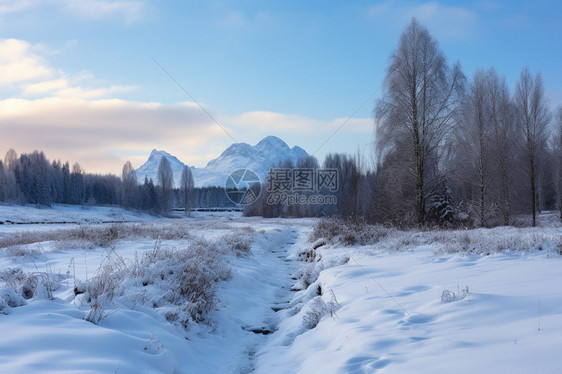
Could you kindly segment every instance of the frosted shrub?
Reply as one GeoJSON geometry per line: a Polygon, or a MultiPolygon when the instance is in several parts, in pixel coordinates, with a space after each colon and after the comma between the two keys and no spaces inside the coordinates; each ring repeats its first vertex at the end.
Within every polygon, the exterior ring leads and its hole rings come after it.
{"type": "Polygon", "coordinates": [[[13,269],[9,268],[0,272],[0,280],[13,289],[21,297],[25,299],[37,298],[40,299],[53,299],[53,291],[59,288],[61,283],[65,276],[48,272],[38,272],[26,273],[20,268],[13,269]]]}
{"type": "Polygon", "coordinates": [[[8,287],[0,288],[0,314],[8,314],[10,308],[22,306],[26,304],[26,301],[10,286],[6,286],[8,287]]]}
{"type": "Polygon", "coordinates": [[[466,287],[461,290],[459,288],[457,293],[448,290],[444,290],[441,296],[441,301],[444,302],[452,302],[465,299],[468,295],[469,293],[469,289],[467,285],[466,287]]]}
{"type": "Polygon", "coordinates": [[[5,251],[8,256],[14,258],[23,257],[32,258],[41,257],[44,255],[44,251],[40,246],[32,247],[25,245],[12,245],[7,247],[6,247],[5,251]]]}
{"type": "Polygon", "coordinates": [[[159,339],[154,336],[154,332],[151,331],[150,335],[146,342],[143,350],[150,354],[155,355],[159,353],[164,349],[164,345],[163,344],[159,339]]]}
{"type": "Polygon", "coordinates": [[[152,300],[153,307],[162,309],[167,320],[178,323],[187,328],[190,321],[205,321],[208,313],[216,305],[216,285],[219,281],[228,279],[230,275],[230,267],[226,261],[209,242],[200,239],[193,242],[186,250],[163,249],[158,242],[153,250],[145,254],[140,261],[140,265],[137,273],[143,287],[152,285],[162,290],[159,296],[152,300]]]}
{"type": "Polygon", "coordinates": [[[8,237],[0,238],[0,248],[6,248],[12,251],[14,256],[32,255],[35,256],[43,252],[34,252],[34,249],[27,247],[20,247],[30,244],[51,241],[55,242],[55,246],[60,249],[69,248],[80,248],[89,249],[99,247],[108,248],[114,245],[118,240],[134,240],[142,238],[148,238],[156,240],[187,240],[193,238],[189,224],[177,222],[179,223],[161,224],[148,223],[134,224],[94,225],[84,225],[79,227],[67,229],[41,231],[19,232],[11,234],[8,237]]]}
{"type": "Polygon", "coordinates": [[[319,221],[315,226],[310,238],[311,243],[324,238],[327,242],[338,243],[346,245],[364,245],[377,243],[388,235],[390,230],[381,226],[373,225],[369,225],[363,222],[357,221],[346,220],[338,218],[332,218],[319,221]]]}
{"type": "Polygon", "coordinates": [[[85,319],[96,324],[107,315],[105,311],[117,298],[126,305],[133,307],[139,303],[154,308],[165,317],[168,321],[187,329],[192,322],[207,322],[209,314],[216,305],[216,292],[218,283],[231,277],[231,270],[226,254],[239,254],[249,250],[251,238],[247,235],[242,237],[234,236],[211,242],[203,239],[195,239],[188,243],[186,249],[163,248],[161,241],[157,241],[153,249],[146,252],[132,261],[125,261],[112,250],[106,256],[95,277],[84,284],[78,284],[75,293],[80,300],[85,300],[91,307],[85,319]]]}
{"type": "Polygon", "coordinates": [[[84,296],[90,304],[90,309],[84,320],[97,324],[105,317],[104,310],[107,305],[112,302],[123,279],[126,275],[127,267],[123,259],[112,250],[104,258],[95,276],[89,281],[86,284],[84,296]]]}
{"type": "Polygon", "coordinates": [[[303,324],[306,329],[312,329],[316,327],[322,318],[330,312],[328,307],[321,297],[317,296],[310,301],[303,309],[303,324]]]}
{"type": "Polygon", "coordinates": [[[238,257],[242,257],[247,255],[250,253],[253,240],[253,236],[256,230],[252,231],[242,229],[238,229],[231,233],[226,234],[220,237],[217,241],[217,245],[220,246],[225,245],[225,251],[235,254],[238,257]]]}
{"type": "Polygon", "coordinates": [[[0,281],[10,286],[15,290],[24,284],[27,279],[27,274],[23,272],[22,268],[8,268],[4,270],[0,270],[0,281]]]}

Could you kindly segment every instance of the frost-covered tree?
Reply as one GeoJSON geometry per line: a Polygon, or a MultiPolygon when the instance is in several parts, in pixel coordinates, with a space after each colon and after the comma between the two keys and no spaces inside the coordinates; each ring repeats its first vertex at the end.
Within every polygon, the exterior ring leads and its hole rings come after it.
{"type": "Polygon", "coordinates": [[[339,182],[338,189],[335,193],[337,200],[337,206],[331,207],[327,207],[328,212],[335,213],[347,219],[355,219],[357,214],[358,198],[358,191],[360,175],[354,158],[346,154],[338,153],[331,153],[326,156],[323,166],[328,169],[336,169],[338,174],[338,180],[339,182]]]}
{"type": "Polygon", "coordinates": [[[537,175],[540,164],[540,155],[545,151],[547,136],[547,127],[550,120],[550,116],[548,102],[545,95],[542,78],[539,72],[533,77],[528,67],[525,67],[521,73],[520,78],[516,86],[515,99],[514,99],[517,111],[518,122],[523,136],[520,140],[522,155],[526,169],[528,180],[530,207],[532,215],[532,225],[536,227],[537,199],[537,175]]]}
{"type": "Polygon", "coordinates": [[[14,202],[18,200],[20,196],[19,188],[16,182],[14,171],[7,169],[0,160],[0,201],[7,202],[14,202]]]}
{"type": "Polygon", "coordinates": [[[145,180],[143,185],[141,187],[141,207],[142,209],[150,212],[154,212],[158,211],[158,197],[157,190],[154,184],[152,179],[148,180],[148,179],[145,175],[145,180]]]}
{"type": "Polygon", "coordinates": [[[464,203],[469,213],[473,213],[476,223],[481,226],[502,222],[508,225],[511,209],[511,186],[513,175],[512,169],[514,153],[514,109],[505,78],[501,79],[493,68],[488,70],[477,70],[459,106],[457,121],[451,140],[450,157],[446,162],[448,179],[456,184],[454,188],[456,198],[464,203]]]}
{"type": "MultiPolygon", "coordinates": [[[[323,207],[317,204],[298,204],[291,206],[288,210],[288,215],[296,217],[306,217],[317,216],[323,207]]],[[[308,169],[313,171],[312,174],[305,172],[305,174],[300,174],[308,177],[314,178],[314,172],[319,169],[319,163],[316,157],[310,155],[308,156],[297,160],[296,167],[297,170],[302,169],[308,169]]],[[[299,191],[299,195],[307,196],[307,198],[313,194],[318,193],[318,191],[310,190],[312,191],[299,191]]],[[[295,178],[299,178],[298,174],[295,178]]],[[[298,171],[294,171],[298,173],[298,171]]]]}
{"type": "Polygon", "coordinates": [[[137,180],[136,173],[130,161],[128,161],[123,165],[121,180],[122,184],[121,193],[121,203],[124,207],[128,208],[132,208],[137,207],[138,203],[138,185],[137,180]]]}
{"type": "Polygon", "coordinates": [[[17,154],[14,149],[10,148],[7,152],[4,158],[4,167],[8,170],[14,170],[18,162],[18,158],[17,154]]]}
{"type": "Polygon", "coordinates": [[[70,176],[70,190],[69,203],[74,204],[80,204],[84,202],[84,181],[82,169],[78,163],[74,163],[72,169],[70,176]]]}
{"type": "Polygon", "coordinates": [[[159,187],[160,187],[160,206],[162,214],[167,214],[171,211],[173,202],[173,175],[170,163],[166,157],[162,157],[161,161],[159,165],[157,174],[159,187]]]}
{"type": "Polygon", "coordinates": [[[14,173],[16,181],[20,188],[23,195],[24,201],[34,204],[49,205],[52,203],[51,190],[50,188],[51,184],[50,165],[43,152],[34,151],[30,154],[22,154],[14,169],[14,173]]]}
{"type": "Polygon", "coordinates": [[[497,202],[503,221],[503,225],[509,225],[512,208],[512,199],[514,174],[515,140],[517,137],[515,124],[516,118],[515,106],[512,101],[508,86],[505,77],[500,78],[496,71],[492,68],[487,73],[487,88],[489,100],[487,117],[489,118],[490,124],[491,159],[495,162],[494,172],[492,176],[492,182],[493,194],[497,202]]]}
{"type": "Polygon", "coordinates": [[[182,201],[184,205],[184,210],[186,215],[189,215],[191,209],[193,197],[192,194],[194,186],[194,182],[191,169],[186,165],[182,171],[180,183],[181,195],[182,201]]]}
{"type": "Polygon", "coordinates": [[[557,206],[560,212],[560,218],[562,221],[562,105],[557,108],[555,115],[556,126],[553,133],[552,142],[552,151],[554,164],[555,176],[555,181],[557,196],[557,206]]]}
{"type": "Polygon", "coordinates": [[[386,188],[398,188],[405,183],[412,192],[410,200],[405,202],[411,207],[416,221],[420,226],[425,223],[427,195],[439,182],[435,180],[442,144],[453,123],[452,118],[456,102],[456,94],[462,86],[464,78],[459,65],[449,66],[446,59],[437,42],[430,34],[428,30],[413,19],[401,36],[397,50],[392,54],[384,83],[384,92],[376,107],[376,143],[379,165],[391,173],[406,171],[408,178],[396,181],[392,179],[382,182],[386,188]],[[389,185],[397,181],[398,185],[389,185]]]}
{"type": "Polygon", "coordinates": [[[64,203],[70,204],[71,202],[71,185],[70,166],[68,161],[63,164],[61,169],[62,177],[62,186],[63,190],[62,195],[63,196],[62,201],[64,203]]]}
{"type": "Polygon", "coordinates": [[[486,208],[489,204],[489,186],[493,170],[492,160],[490,156],[491,148],[491,131],[490,120],[488,116],[489,96],[486,73],[479,69],[474,75],[467,94],[464,98],[460,107],[461,114],[457,132],[459,139],[456,149],[464,160],[463,176],[467,181],[472,182],[477,197],[473,199],[476,203],[479,226],[484,226],[486,222],[486,208]]]}

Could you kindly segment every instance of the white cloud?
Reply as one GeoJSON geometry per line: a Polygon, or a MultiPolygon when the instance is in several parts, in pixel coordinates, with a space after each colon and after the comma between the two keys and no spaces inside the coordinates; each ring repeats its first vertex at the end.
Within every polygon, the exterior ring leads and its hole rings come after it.
{"type": "MultiPolygon", "coordinates": [[[[0,101],[0,157],[9,147],[21,152],[29,152],[36,149],[45,151],[47,157],[78,162],[88,171],[118,173],[125,160],[131,160],[136,167],[145,162],[152,148],[164,149],[175,155],[185,163],[201,167],[217,156],[233,142],[196,104],[187,102],[175,104],[147,103],[116,99],[92,100],[52,97],[34,100],[13,98],[0,101]]],[[[257,111],[220,119],[237,140],[254,144],[267,135],[278,135],[291,145],[298,145],[313,153],[344,122],[344,118],[323,121],[296,115],[257,111]]],[[[316,155],[321,159],[329,151],[349,152],[359,145],[363,146],[369,142],[372,134],[372,119],[359,118],[350,120],[316,155]]]]}
{"type": "Polygon", "coordinates": [[[34,79],[47,78],[52,75],[53,71],[46,64],[42,58],[33,53],[32,46],[26,41],[14,39],[0,39],[0,85],[16,83],[34,79]]]}
{"type": "Polygon", "coordinates": [[[321,161],[327,152],[352,152],[359,146],[364,149],[372,140],[373,128],[373,120],[369,118],[337,118],[329,120],[321,120],[303,116],[263,111],[253,111],[222,119],[225,123],[229,124],[234,130],[235,137],[240,141],[244,141],[253,144],[257,142],[266,135],[275,135],[280,137],[290,145],[298,145],[310,153],[314,153],[321,161]]]}
{"type": "Polygon", "coordinates": [[[95,88],[88,88],[67,86],[57,90],[53,91],[53,96],[57,97],[66,98],[95,99],[97,99],[110,96],[119,93],[126,92],[138,89],[138,87],[134,86],[124,86],[114,85],[109,87],[95,88]]]}
{"type": "Polygon", "coordinates": [[[68,87],[68,81],[63,78],[58,78],[60,79],[49,80],[41,82],[29,84],[24,86],[23,94],[27,96],[32,95],[41,95],[45,94],[68,87]]]}
{"type": "Polygon", "coordinates": [[[55,0],[61,4],[62,8],[71,14],[84,18],[93,19],[99,19],[116,15],[123,16],[127,22],[135,22],[143,19],[146,15],[147,6],[143,1],[129,0],[55,0]]]}
{"type": "Polygon", "coordinates": [[[475,25],[478,18],[477,13],[470,9],[452,5],[448,5],[433,1],[421,3],[405,0],[390,0],[385,2],[379,3],[369,8],[368,15],[378,21],[392,24],[399,27],[403,27],[411,18],[415,17],[422,23],[428,26],[433,33],[440,39],[465,39],[470,37],[475,30],[475,25]]]}
{"type": "Polygon", "coordinates": [[[116,99],[100,100],[91,100],[60,98],[48,98],[35,100],[19,99],[8,99],[0,101],[0,152],[13,148],[20,152],[28,152],[36,149],[45,151],[49,157],[79,162],[90,171],[117,173],[123,162],[128,158],[138,162],[136,166],[143,162],[153,148],[162,148],[174,153],[186,162],[195,163],[190,155],[205,154],[209,153],[209,145],[217,141],[222,147],[226,137],[220,128],[205,115],[196,104],[188,103],[168,104],[134,102],[116,99]]]}
{"type": "Polygon", "coordinates": [[[0,14],[8,14],[22,11],[32,7],[40,2],[37,0],[0,0],[0,14]]]}
{"type": "Polygon", "coordinates": [[[0,0],[0,15],[29,11],[44,6],[53,7],[61,10],[71,15],[86,19],[99,19],[117,16],[123,17],[127,23],[138,21],[144,19],[148,13],[148,6],[145,1],[137,0],[0,0]]]}
{"type": "Polygon", "coordinates": [[[41,57],[35,51],[40,50],[47,54],[46,46],[35,46],[23,40],[11,39],[0,40],[0,85],[11,86],[19,84],[22,95],[27,97],[31,96],[94,99],[104,98],[118,93],[127,92],[139,88],[134,86],[114,85],[107,87],[100,87],[90,83],[96,79],[91,73],[83,72],[71,77],[60,71],[56,71],[41,57]]]}
{"type": "Polygon", "coordinates": [[[345,118],[336,118],[329,121],[324,121],[303,116],[264,111],[252,111],[228,118],[227,121],[237,126],[238,130],[250,132],[254,130],[259,132],[270,131],[276,133],[283,132],[325,135],[326,137],[346,122],[343,128],[348,132],[364,132],[372,128],[372,119],[364,118],[352,118],[348,120],[345,118]]]}

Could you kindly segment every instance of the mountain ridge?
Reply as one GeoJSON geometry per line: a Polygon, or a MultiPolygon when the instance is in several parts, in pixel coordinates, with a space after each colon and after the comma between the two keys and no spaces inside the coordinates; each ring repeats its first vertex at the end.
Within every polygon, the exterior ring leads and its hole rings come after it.
{"type": "MultiPolygon", "coordinates": [[[[289,159],[295,164],[299,159],[307,157],[308,153],[302,148],[298,146],[289,147],[286,142],[275,136],[270,135],[262,139],[254,146],[244,143],[233,143],[222,152],[217,158],[210,160],[204,168],[198,168],[190,166],[196,187],[223,186],[226,179],[230,173],[238,169],[248,169],[254,171],[264,183],[269,167],[289,159]]],[[[144,184],[145,177],[157,183],[157,171],[162,157],[166,157],[170,162],[174,178],[174,186],[179,187],[182,170],[186,165],[176,157],[163,150],[153,149],[150,154],[148,160],[136,170],[138,182],[144,184]]]]}

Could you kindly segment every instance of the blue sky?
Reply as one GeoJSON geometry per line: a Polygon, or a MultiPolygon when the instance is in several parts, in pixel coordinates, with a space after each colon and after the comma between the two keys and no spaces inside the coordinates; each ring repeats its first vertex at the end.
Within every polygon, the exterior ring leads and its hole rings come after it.
{"type": "MultiPolygon", "coordinates": [[[[414,15],[430,30],[451,62],[459,59],[468,78],[476,69],[493,66],[507,77],[512,88],[526,63],[533,71],[541,71],[553,108],[562,103],[562,47],[562,4],[557,1],[253,1],[212,2],[207,1],[93,0],[0,0],[0,154],[12,147],[20,153],[42,148],[49,157],[79,162],[87,171],[119,173],[122,165],[129,158],[137,168],[147,158],[152,148],[165,149],[189,165],[203,166],[233,142],[148,56],[153,55],[237,140],[254,144],[266,135],[278,135],[289,143],[314,152],[340,124],[381,86],[388,60],[404,27],[414,15]]],[[[355,153],[359,147],[367,153],[373,137],[371,113],[376,94],[335,137],[317,152],[321,160],[328,151],[355,153]]]]}

